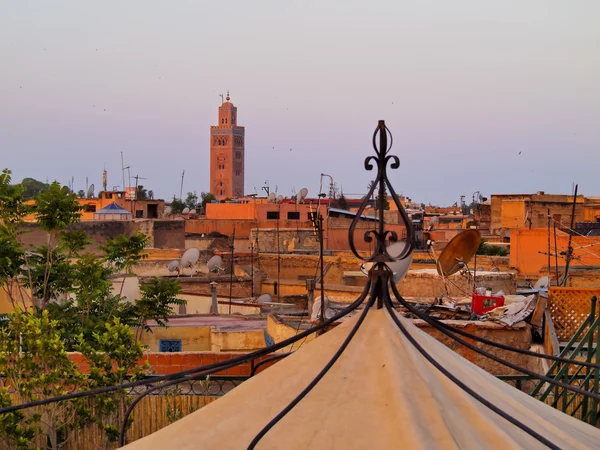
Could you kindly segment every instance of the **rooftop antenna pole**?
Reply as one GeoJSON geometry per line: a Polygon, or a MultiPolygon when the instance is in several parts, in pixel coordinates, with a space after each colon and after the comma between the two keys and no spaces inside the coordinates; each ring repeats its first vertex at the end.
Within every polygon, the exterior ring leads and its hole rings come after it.
{"type": "Polygon", "coordinates": [[[565,269],[564,277],[561,284],[562,286],[566,286],[569,268],[572,257],[573,251],[572,244],[572,240],[573,232],[575,224],[575,216],[576,204],[578,189],[578,184],[575,184],[573,199],[572,212],[570,226],[567,251],[565,269]]]}
{"type": "Polygon", "coordinates": [[[121,157],[122,175],[122,180],[123,184],[122,184],[124,191],[125,189],[125,181],[124,172],[125,168],[124,167],[123,157],[123,153],[121,150],[121,157]]]}
{"type": "Polygon", "coordinates": [[[230,247],[231,255],[230,270],[229,303],[229,315],[233,314],[232,313],[232,286],[233,282],[234,266],[234,250],[235,232],[235,228],[234,226],[230,247]]]}
{"type": "Polygon", "coordinates": [[[136,181],[135,186],[135,191],[133,199],[133,208],[135,212],[135,207],[138,193],[137,191],[139,178],[140,179],[147,179],[143,177],[141,177],[138,175],[137,175],[133,177],[136,181]]]}
{"type": "Polygon", "coordinates": [[[184,180],[185,170],[183,170],[182,175],[180,190],[180,201],[182,200],[182,196],[184,180]]]}
{"type": "Polygon", "coordinates": [[[222,105],[224,102],[224,95],[222,94],[217,94],[221,97],[222,105]]]}
{"type": "Polygon", "coordinates": [[[324,252],[323,221],[323,217],[320,213],[320,211],[317,212],[318,216],[319,240],[319,248],[320,256],[319,254],[320,262],[320,280],[321,302],[321,324],[325,319],[325,306],[324,283],[324,252]]]}

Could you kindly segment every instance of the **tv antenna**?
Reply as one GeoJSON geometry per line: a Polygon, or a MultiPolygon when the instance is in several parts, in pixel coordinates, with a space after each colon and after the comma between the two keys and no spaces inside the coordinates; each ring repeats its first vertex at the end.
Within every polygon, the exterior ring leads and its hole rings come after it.
{"type": "Polygon", "coordinates": [[[221,97],[222,105],[224,102],[224,95],[222,94],[217,94],[221,97]]]}
{"type": "Polygon", "coordinates": [[[265,184],[261,189],[265,191],[267,195],[268,197],[270,193],[270,190],[269,181],[267,180],[266,179],[265,184]]]}
{"type": "Polygon", "coordinates": [[[182,174],[180,190],[180,201],[182,200],[182,196],[184,180],[185,170],[183,170],[182,174]]]}

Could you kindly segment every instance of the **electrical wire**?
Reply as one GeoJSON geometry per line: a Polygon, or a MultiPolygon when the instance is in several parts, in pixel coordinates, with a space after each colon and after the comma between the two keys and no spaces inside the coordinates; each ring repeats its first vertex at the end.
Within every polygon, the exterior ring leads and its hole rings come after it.
{"type": "Polygon", "coordinates": [[[184,376],[215,369],[223,370],[223,367],[227,367],[231,364],[235,365],[261,357],[283,348],[311,334],[324,328],[343,317],[358,307],[363,301],[370,288],[371,283],[369,279],[361,296],[346,308],[325,321],[306,330],[297,335],[282,341],[269,347],[262,349],[224,361],[181,371],[172,374],[153,377],[152,378],[100,388],[67,394],[50,398],[42,399],[17,405],[13,405],[4,408],[0,408],[0,414],[8,413],[36,406],[40,406],[44,405],[93,395],[97,395],[150,384],[162,381],[181,380],[184,376]]]}
{"type": "Polygon", "coordinates": [[[368,302],[356,323],[351,330],[340,347],[326,365],[301,393],[295,398],[257,434],[248,446],[248,450],[253,450],[261,439],[282,419],[305,397],[327,373],[339,358],[348,346],[365,319],[370,309],[373,305],[377,296],[375,291],[376,287],[374,287],[368,302]]]}
{"type": "Polygon", "coordinates": [[[402,297],[393,285],[392,289],[399,302],[411,312],[434,328],[467,348],[488,358],[495,362],[502,364],[512,369],[520,372],[558,387],[589,397],[600,400],[600,395],[580,389],[576,387],[537,373],[517,365],[490,353],[464,340],[456,335],[451,331],[441,326],[426,314],[413,307],[402,297]]]}
{"type": "Polygon", "coordinates": [[[392,319],[403,334],[422,356],[444,375],[465,392],[501,417],[519,428],[543,444],[552,449],[557,450],[561,449],[549,440],[544,437],[534,430],[515,418],[480,395],[470,388],[464,383],[446,369],[419,344],[405,327],[399,319],[392,306],[392,303],[386,288],[387,295],[384,296],[384,303],[388,312],[392,319]]]}

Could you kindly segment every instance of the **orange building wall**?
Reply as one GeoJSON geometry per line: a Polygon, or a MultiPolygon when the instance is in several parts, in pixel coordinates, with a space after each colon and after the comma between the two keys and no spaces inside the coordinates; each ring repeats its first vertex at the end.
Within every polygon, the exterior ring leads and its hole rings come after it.
{"type": "MultiPolygon", "coordinates": [[[[548,230],[541,228],[535,228],[530,230],[526,229],[512,230],[510,236],[511,243],[510,258],[510,266],[518,270],[520,276],[530,276],[534,278],[541,275],[540,270],[548,265],[548,255],[543,253],[548,253],[548,230]]],[[[600,237],[589,237],[573,236],[572,243],[574,250],[574,258],[571,263],[573,266],[590,265],[600,265],[600,237]],[[579,247],[592,245],[594,246],[584,248],[579,247]]],[[[557,246],[560,254],[568,249],[568,235],[557,230],[557,246]]],[[[558,262],[559,267],[564,266],[566,261],[563,257],[559,257],[558,262]]],[[[551,246],[554,247],[554,234],[551,233],[551,246]]],[[[551,266],[555,266],[555,257],[551,256],[551,266]]]]}

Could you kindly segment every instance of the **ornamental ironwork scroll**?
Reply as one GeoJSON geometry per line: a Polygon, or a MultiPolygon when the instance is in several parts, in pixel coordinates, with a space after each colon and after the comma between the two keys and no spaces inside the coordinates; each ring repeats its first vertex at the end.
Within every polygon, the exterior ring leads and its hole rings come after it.
{"type": "Polygon", "coordinates": [[[389,153],[394,140],[384,121],[380,120],[374,133],[372,141],[376,156],[370,156],[365,159],[364,165],[367,172],[377,168],[377,174],[349,229],[349,241],[351,250],[359,259],[369,262],[386,262],[404,259],[413,252],[414,232],[411,221],[401,203],[387,175],[388,165],[390,169],[399,169],[400,161],[398,157],[389,153]],[[364,235],[364,241],[368,243],[374,243],[374,252],[368,257],[364,257],[357,251],[354,240],[354,232],[370,199],[377,191],[377,213],[378,217],[377,230],[367,230],[364,235]],[[384,213],[386,190],[400,213],[400,218],[406,229],[406,244],[398,255],[390,255],[387,250],[386,242],[392,243],[399,241],[396,231],[385,228],[384,213]]]}

